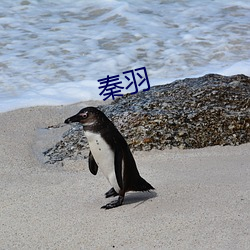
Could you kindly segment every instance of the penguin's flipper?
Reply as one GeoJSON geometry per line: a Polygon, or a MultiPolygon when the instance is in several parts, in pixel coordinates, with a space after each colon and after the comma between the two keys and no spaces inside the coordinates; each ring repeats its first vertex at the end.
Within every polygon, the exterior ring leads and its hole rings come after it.
{"type": "Polygon", "coordinates": [[[114,190],[116,189],[112,188],[107,192],[106,191],[105,196],[106,198],[113,197],[117,196],[119,194],[114,190]]]}
{"type": "Polygon", "coordinates": [[[97,165],[93,156],[90,150],[89,155],[89,160],[88,158],[89,168],[90,172],[94,175],[96,175],[98,170],[98,165],[97,165]]]}
{"type": "Polygon", "coordinates": [[[115,173],[117,181],[118,184],[121,190],[123,190],[123,186],[122,173],[122,151],[120,147],[116,146],[115,149],[115,155],[114,159],[115,169],[115,173]]]}

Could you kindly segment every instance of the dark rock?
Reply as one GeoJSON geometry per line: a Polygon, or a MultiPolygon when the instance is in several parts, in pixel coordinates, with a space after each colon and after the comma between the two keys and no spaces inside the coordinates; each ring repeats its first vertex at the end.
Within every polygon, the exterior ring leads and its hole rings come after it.
{"type": "MultiPolygon", "coordinates": [[[[131,149],[136,150],[150,150],[153,148],[162,150],[166,148],[178,147],[183,149],[194,148],[199,148],[216,145],[237,145],[250,142],[250,78],[244,75],[237,75],[229,77],[214,74],[210,74],[199,78],[189,78],[182,80],[178,80],[170,84],[151,87],[149,91],[139,93],[132,95],[128,94],[113,101],[110,105],[98,107],[111,119],[126,139],[131,149]]],[[[87,143],[82,130],[79,125],[71,129],[63,136],[63,140],[57,144],[51,149],[43,153],[50,158],[49,162],[56,155],[55,159],[74,158],[80,156],[83,149],[87,147],[87,143]]]]}

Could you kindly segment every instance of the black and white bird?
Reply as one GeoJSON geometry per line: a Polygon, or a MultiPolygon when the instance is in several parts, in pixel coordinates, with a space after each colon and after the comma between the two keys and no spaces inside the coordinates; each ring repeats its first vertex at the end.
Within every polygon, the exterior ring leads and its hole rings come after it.
{"type": "Polygon", "coordinates": [[[126,141],[111,121],[106,116],[103,112],[94,107],[86,107],[75,115],[65,120],[67,124],[75,122],[81,123],[90,147],[89,160],[88,160],[90,172],[94,175],[96,175],[99,167],[113,188],[105,193],[106,198],[118,195],[118,199],[101,207],[107,209],[109,209],[122,205],[126,191],[146,191],[154,189],[151,185],[140,176],[133,156],[126,141]]]}

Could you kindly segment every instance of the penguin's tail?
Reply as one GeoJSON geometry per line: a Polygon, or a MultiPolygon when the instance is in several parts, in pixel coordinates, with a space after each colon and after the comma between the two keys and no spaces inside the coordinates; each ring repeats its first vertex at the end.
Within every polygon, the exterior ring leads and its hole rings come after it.
{"type": "Polygon", "coordinates": [[[145,180],[140,176],[139,177],[136,182],[133,186],[131,191],[145,191],[154,190],[154,187],[145,180]]]}

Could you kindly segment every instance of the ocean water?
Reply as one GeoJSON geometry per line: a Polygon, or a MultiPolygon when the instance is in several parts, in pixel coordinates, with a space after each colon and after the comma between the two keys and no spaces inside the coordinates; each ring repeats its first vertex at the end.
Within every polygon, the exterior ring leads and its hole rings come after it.
{"type": "Polygon", "coordinates": [[[82,0],[62,0],[58,1],[46,0],[1,0],[0,9],[0,113],[19,108],[40,105],[56,105],[67,104],[87,100],[101,100],[100,92],[98,79],[104,78],[108,75],[122,75],[122,72],[142,67],[146,67],[149,80],[151,86],[170,82],[176,79],[199,76],[209,73],[215,73],[230,75],[242,73],[250,76],[250,0],[234,0],[140,0],[136,1],[98,0],[94,1],[82,0]]]}

